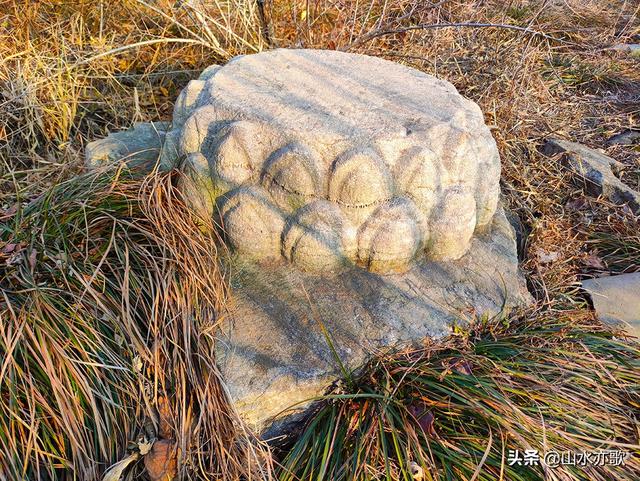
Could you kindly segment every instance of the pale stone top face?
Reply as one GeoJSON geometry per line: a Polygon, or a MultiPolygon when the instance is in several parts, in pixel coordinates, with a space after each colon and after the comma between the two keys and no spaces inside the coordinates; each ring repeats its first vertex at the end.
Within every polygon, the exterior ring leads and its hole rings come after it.
{"type": "Polygon", "coordinates": [[[403,271],[419,256],[437,260],[457,259],[465,254],[474,233],[489,225],[495,213],[499,190],[500,163],[497,148],[478,106],[459,95],[453,85],[412,69],[377,58],[331,51],[299,50],[277,50],[236,58],[223,67],[211,67],[185,88],[176,103],[172,128],[167,134],[161,162],[171,165],[184,158],[194,180],[183,186],[195,203],[215,213],[232,247],[242,255],[259,260],[286,259],[303,270],[325,271],[356,264],[379,273],[403,271]]]}

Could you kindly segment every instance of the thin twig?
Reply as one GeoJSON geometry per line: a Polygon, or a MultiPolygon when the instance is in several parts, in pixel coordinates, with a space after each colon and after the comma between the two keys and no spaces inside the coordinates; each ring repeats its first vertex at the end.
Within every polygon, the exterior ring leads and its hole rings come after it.
{"type": "Polygon", "coordinates": [[[266,12],[265,4],[265,0],[255,0],[258,8],[258,16],[260,23],[260,28],[262,35],[263,39],[268,47],[271,48],[273,45],[273,40],[271,32],[271,25],[266,12]]]}
{"type": "Polygon", "coordinates": [[[150,45],[168,43],[179,43],[203,45],[207,47],[211,47],[211,45],[195,39],[173,38],[160,38],[158,39],[154,39],[137,42],[112,49],[87,58],[73,64],[68,67],[69,69],[90,63],[100,58],[115,54],[135,48],[150,45]]]}
{"type": "Polygon", "coordinates": [[[442,0],[434,4],[427,5],[427,8],[438,8],[442,6],[446,3],[450,1],[451,0],[442,0]]]}
{"type": "Polygon", "coordinates": [[[148,3],[143,0],[135,0],[140,4],[156,13],[164,18],[179,28],[188,33],[194,38],[200,41],[204,44],[208,44],[207,40],[202,37],[182,23],[177,20],[176,18],[169,15],[160,9],[148,3]]]}
{"type": "MultiPolygon", "coordinates": [[[[410,18],[414,13],[418,5],[413,4],[409,10],[409,11],[398,17],[390,19],[374,31],[364,35],[362,39],[368,38],[372,34],[379,32],[389,30],[392,24],[401,22],[406,19],[410,18]]],[[[433,9],[438,8],[451,0],[442,0],[437,3],[424,6],[422,8],[433,9]]],[[[373,1],[367,13],[367,19],[369,18],[373,5],[373,1]]],[[[360,42],[358,38],[355,41],[350,43],[350,46],[360,42]]],[[[366,22],[366,21],[362,23],[361,32],[366,22]]],[[[355,27],[355,21],[354,24],[355,27]]]]}
{"type": "Polygon", "coordinates": [[[457,23],[421,24],[393,29],[379,29],[364,35],[348,45],[340,48],[341,51],[347,51],[360,46],[378,37],[406,32],[416,30],[425,30],[441,28],[461,28],[465,27],[474,28],[496,28],[520,31],[552,41],[575,46],[581,46],[573,42],[567,41],[527,27],[505,24],[467,22],[460,22],[457,23]]]}

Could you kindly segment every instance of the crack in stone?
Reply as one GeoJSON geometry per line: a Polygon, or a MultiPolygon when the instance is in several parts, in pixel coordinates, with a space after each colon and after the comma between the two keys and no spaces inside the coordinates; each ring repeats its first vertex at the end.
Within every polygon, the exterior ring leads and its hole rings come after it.
{"type": "Polygon", "coordinates": [[[349,208],[362,209],[382,204],[391,200],[393,197],[377,200],[367,204],[350,204],[346,202],[342,201],[338,199],[333,200],[333,202],[345,207],[349,208]]]}
{"type": "Polygon", "coordinates": [[[265,173],[263,176],[265,180],[281,189],[282,190],[287,193],[301,196],[305,198],[310,199],[319,198],[318,194],[307,194],[290,188],[277,181],[274,176],[265,173]]]}

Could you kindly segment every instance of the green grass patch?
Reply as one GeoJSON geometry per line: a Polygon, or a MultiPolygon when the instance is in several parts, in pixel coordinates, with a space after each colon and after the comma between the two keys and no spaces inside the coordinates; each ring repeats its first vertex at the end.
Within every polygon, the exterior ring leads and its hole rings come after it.
{"type": "MultiPolygon", "coordinates": [[[[237,421],[227,402],[215,368],[214,332],[224,305],[226,283],[217,261],[216,240],[198,228],[206,220],[194,218],[182,202],[169,174],[136,179],[126,172],[113,169],[98,175],[84,175],[53,187],[38,198],[10,210],[0,230],[0,440],[0,479],[99,479],[107,467],[127,454],[136,444],[164,440],[172,444],[171,455],[177,458],[179,474],[192,476],[223,475],[233,479],[261,472],[260,447],[237,428],[237,421]]],[[[137,463],[132,472],[143,472],[144,463],[137,463]]]]}
{"type": "Polygon", "coordinates": [[[640,350],[638,345],[621,339],[600,324],[567,316],[556,317],[532,316],[503,321],[483,321],[442,341],[373,360],[364,368],[352,390],[337,389],[319,407],[284,458],[283,480],[307,479],[320,480],[494,480],[528,481],[548,479],[579,480],[637,480],[640,472],[637,419],[640,415],[640,350]],[[509,450],[519,450],[520,454],[529,449],[538,450],[541,458],[549,451],[576,452],[618,449],[633,453],[624,466],[563,466],[557,467],[509,465],[509,450]]]}

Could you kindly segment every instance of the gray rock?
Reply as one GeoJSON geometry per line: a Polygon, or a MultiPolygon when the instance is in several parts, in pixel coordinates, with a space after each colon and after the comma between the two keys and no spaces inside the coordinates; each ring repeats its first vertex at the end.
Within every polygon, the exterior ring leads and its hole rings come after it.
{"type": "Polygon", "coordinates": [[[617,325],[623,324],[634,336],[640,336],[640,273],[632,273],[613,276],[590,279],[583,281],[582,286],[587,291],[591,298],[598,317],[601,321],[617,325]]]}
{"type": "Polygon", "coordinates": [[[88,143],[85,150],[85,164],[90,169],[95,169],[107,163],[125,161],[131,166],[143,170],[150,170],[158,160],[169,124],[168,122],[151,122],[147,123],[138,123],[128,130],[109,134],[106,138],[88,143]]]}
{"type": "Polygon", "coordinates": [[[623,164],[595,150],[578,143],[557,139],[548,139],[543,147],[544,154],[550,156],[560,154],[562,162],[582,180],[585,191],[591,195],[598,196],[602,195],[614,202],[620,204],[626,203],[635,211],[640,211],[640,193],[627,186],[614,175],[614,170],[618,171],[624,168],[623,164]]]}
{"type": "Polygon", "coordinates": [[[185,88],[175,104],[172,129],[166,136],[176,147],[165,151],[185,160],[194,186],[183,185],[193,206],[204,209],[207,215],[218,214],[230,246],[245,257],[274,261],[283,257],[301,269],[319,272],[357,265],[378,273],[406,271],[415,257],[443,260],[458,259],[468,250],[473,235],[490,225],[496,209],[499,190],[500,163],[497,147],[477,105],[461,96],[451,84],[412,69],[374,57],[331,51],[303,50],[277,50],[235,58],[225,66],[210,70],[185,88]]]}
{"type": "Polygon", "coordinates": [[[218,347],[219,366],[229,393],[239,412],[257,432],[270,427],[265,436],[276,434],[281,426],[309,405],[309,399],[319,396],[342,373],[336,357],[349,369],[357,368],[370,354],[407,343],[418,343],[427,336],[440,337],[450,332],[452,322],[469,320],[476,315],[492,316],[532,301],[519,270],[513,229],[499,207],[488,233],[473,237],[469,251],[459,261],[435,262],[425,258],[412,264],[410,270],[402,274],[383,275],[358,268],[338,273],[306,273],[281,260],[275,265],[258,265],[237,257],[231,265],[231,313],[221,332],[218,347]],[[300,403],[272,426],[272,418],[296,403],[300,403]]]}
{"type": "MultiPolygon", "coordinates": [[[[184,89],[175,103],[171,127],[165,134],[159,161],[165,167],[180,165],[189,173],[179,185],[194,208],[215,218],[232,252],[224,261],[230,270],[231,293],[229,309],[217,345],[219,364],[231,399],[247,422],[259,432],[273,425],[273,417],[286,422],[293,417],[277,415],[296,402],[302,408],[341,375],[340,360],[348,370],[358,367],[373,352],[448,334],[452,322],[498,313],[531,300],[518,266],[515,236],[499,202],[500,161],[497,148],[478,106],[458,93],[453,85],[418,71],[382,59],[333,51],[276,50],[235,58],[226,65],[210,67],[184,89]]],[[[131,152],[132,140],[119,136],[118,140],[131,152]]]]}
{"type": "Polygon", "coordinates": [[[640,56],[640,44],[618,44],[613,47],[613,49],[619,51],[628,53],[632,55],[633,56],[640,56]]]}
{"type": "Polygon", "coordinates": [[[608,146],[613,145],[633,145],[640,142],[640,131],[636,130],[628,130],[615,135],[608,139],[606,143],[608,146]]]}

